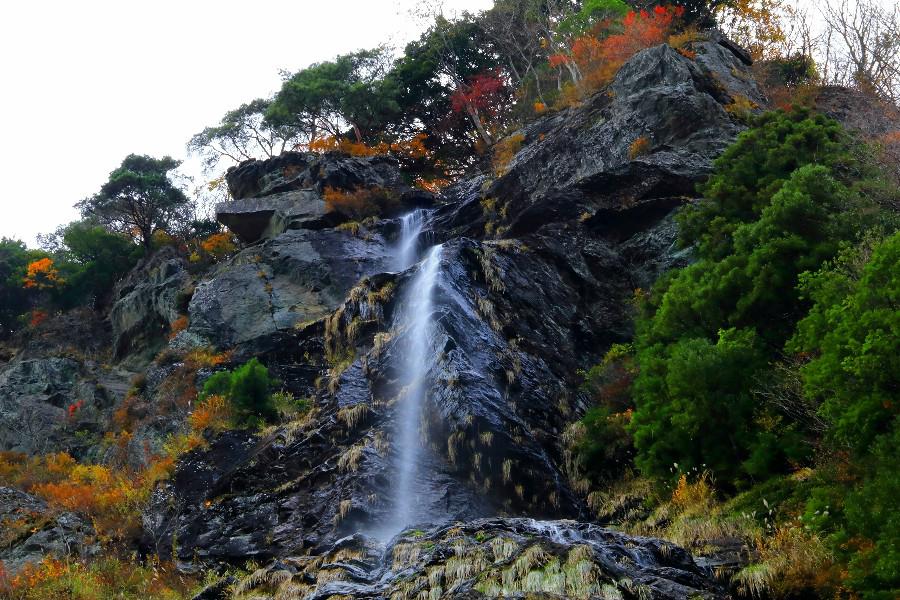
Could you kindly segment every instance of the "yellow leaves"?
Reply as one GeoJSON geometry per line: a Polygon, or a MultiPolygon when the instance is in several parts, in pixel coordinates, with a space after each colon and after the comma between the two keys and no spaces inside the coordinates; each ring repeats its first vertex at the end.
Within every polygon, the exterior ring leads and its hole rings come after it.
{"type": "Polygon", "coordinates": [[[760,107],[748,98],[740,95],[736,95],[731,103],[725,106],[725,111],[740,121],[747,122],[752,116],[754,111],[760,107]]]}
{"type": "Polygon", "coordinates": [[[726,5],[720,5],[717,10],[717,19],[722,25],[726,33],[733,41],[747,49],[755,60],[778,58],[783,54],[783,47],[786,41],[785,23],[795,17],[795,10],[787,0],[736,0],[726,5]]]}
{"type": "Polygon", "coordinates": [[[60,278],[58,270],[54,266],[54,262],[50,257],[46,257],[32,261],[28,264],[25,278],[23,280],[23,287],[30,289],[49,289],[54,287],[65,282],[60,278]]]}
{"type": "Polygon", "coordinates": [[[526,136],[522,134],[515,134],[505,138],[497,143],[493,149],[493,158],[492,162],[495,174],[498,177],[503,175],[507,172],[509,164],[521,148],[526,136]]]}
{"type": "Polygon", "coordinates": [[[367,188],[361,187],[351,190],[341,190],[327,185],[323,194],[327,212],[335,211],[353,219],[359,221],[372,216],[378,216],[396,207],[397,199],[389,190],[376,186],[367,188]]]}
{"type": "Polygon", "coordinates": [[[220,395],[212,395],[203,400],[194,410],[189,417],[189,422],[192,430],[196,433],[201,433],[208,429],[215,431],[222,430],[228,428],[232,414],[232,412],[226,398],[220,395]]]}

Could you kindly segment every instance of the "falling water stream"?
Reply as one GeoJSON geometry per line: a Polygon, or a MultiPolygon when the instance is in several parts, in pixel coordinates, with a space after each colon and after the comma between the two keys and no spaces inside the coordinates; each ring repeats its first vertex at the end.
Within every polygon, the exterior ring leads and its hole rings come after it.
{"type": "Polygon", "coordinates": [[[403,314],[406,341],[402,363],[402,375],[407,384],[401,397],[396,421],[395,444],[397,459],[397,484],[395,488],[393,527],[398,530],[425,517],[415,510],[423,504],[417,499],[417,488],[421,474],[419,470],[422,444],[419,428],[424,404],[429,390],[428,374],[433,354],[432,292],[438,277],[441,255],[441,245],[436,245],[429,250],[408,290],[405,310],[403,314]]]}
{"type": "MultiPolygon", "coordinates": [[[[433,291],[438,280],[441,256],[441,244],[430,247],[407,284],[403,300],[394,320],[394,329],[400,334],[401,358],[398,368],[399,378],[403,385],[398,402],[393,434],[395,455],[395,484],[392,488],[392,511],[381,534],[389,537],[411,524],[427,518],[423,511],[421,492],[423,475],[421,467],[423,446],[420,434],[422,411],[430,387],[428,377],[434,353],[432,346],[433,334],[433,291]]],[[[429,211],[418,209],[402,217],[400,234],[396,248],[395,263],[398,272],[413,267],[418,258],[419,238],[427,222],[429,211]]]]}
{"type": "Polygon", "coordinates": [[[395,270],[398,272],[404,271],[413,265],[417,260],[418,239],[427,221],[429,213],[426,209],[417,209],[401,217],[401,228],[398,245],[396,249],[395,262],[395,270]]]}

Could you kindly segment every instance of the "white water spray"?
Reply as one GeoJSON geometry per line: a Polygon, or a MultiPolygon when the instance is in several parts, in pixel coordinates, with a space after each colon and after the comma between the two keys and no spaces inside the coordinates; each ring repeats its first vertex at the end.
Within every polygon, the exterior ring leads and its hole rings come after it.
{"type": "Polygon", "coordinates": [[[422,504],[417,497],[420,458],[422,449],[420,422],[429,387],[428,374],[434,351],[432,347],[433,333],[433,311],[432,296],[439,274],[442,245],[437,245],[431,248],[410,285],[406,297],[405,309],[401,314],[400,326],[406,329],[402,373],[407,385],[401,398],[396,422],[395,445],[398,459],[397,466],[397,484],[394,490],[394,514],[391,519],[390,525],[394,532],[425,517],[417,510],[422,504]]]}
{"type": "Polygon", "coordinates": [[[398,245],[395,258],[395,271],[400,272],[405,270],[412,266],[417,261],[417,249],[418,239],[426,223],[429,211],[422,209],[417,209],[401,217],[401,228],[398,245]]]}

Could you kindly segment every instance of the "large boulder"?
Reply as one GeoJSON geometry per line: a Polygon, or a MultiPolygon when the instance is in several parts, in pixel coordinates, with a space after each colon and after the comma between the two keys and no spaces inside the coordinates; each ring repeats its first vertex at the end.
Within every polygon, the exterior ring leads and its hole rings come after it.
{"type": "Polygon", "coordinates": [[[275,237],[288,229],[320,229],[337,225],[353,217],[327,207],[322,194],[329,188],[346,192],[352,192],[361,189],[388,191],[392,202],[385,206],[384,216],[393,216],[417,206],[430,205],[435,200],[431,194],[406,185],[396,160],[388,156],[353,157],[338,153],[319,154],[296,152],[287,152],[267,160],[250,160],[228,170],[226,178],[233,201],[217,204],[216,211],[218,220],[227,226],[246,244],[275,237]]]}
{"type": "Polygon", "coordinates": [[[336,214],[327,212],[325,202],[321,195],[314,190],[297,190],[278,193],[263,197],[237,200],[217,205],[217,219],[246,243],[252,243],[264,238],[273,238],[288,229],[319,229],[339,224],[341,220],[336,214]]]}
{"type": "Polygon", "coordinates": [[[352,287],[363,277],[391,268],[388,244],[380,233],[345,229],[299,229],[285,232],[274,238],[244,250],[212,273],[210,277],[198,285],[189,304],[190,332],[213,346],[224,349],[239,346],[247,351],[262,352],[275,348],[298,325],[323,318],[341,304],[352,287]]]}
{"type": "Polygon", "coordinates": [[[141,262],[115,286],[113,303],[109,313],[109,319],[112,327],[114,355],[118,357],[139,353],[150,355],[164,344],[172,322],[182,314],[191,293],[193,278],[188,271],[186,262],[174,248],[163,248],[141,262]]]}
{"type": "Polygon", "coordinates": [[[352,189],[356,187],[377,187],[399,189],[405,187],[396,160],[387,156],[363,157],[349,157],[338,153],[320,154],[300,152],[286,152],[267,160],[249,160],[229,169],[225,176],[231,196],[236,200],[262,197],[289,191],[314,189],[321,191],[326,187],[341,189],[352,189]]]}

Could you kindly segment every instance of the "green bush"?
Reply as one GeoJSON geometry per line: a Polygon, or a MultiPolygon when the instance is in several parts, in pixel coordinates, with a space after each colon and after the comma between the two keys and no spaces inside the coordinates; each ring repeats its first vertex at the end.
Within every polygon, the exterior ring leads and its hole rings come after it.
{"type": "Polygon", "coordinates": [[[253,425],[273,421],[278,418],[278,410],[270,392],[273,381],[269,376],[268,370],[257,358],[253,358],[233,371],[222,371],[214,374],[205,382],[200,396],[201,400],[213,395],[219,395],[225,397],[231,405],[237,421],[242,424],[253,425]]]}
{"type": "Polygon", "coordinates": [[[855,192],[861,172],[855,167],[854,146],[835,121],[803,112],[766,114],[716,162],[716,171],[702,190],[708,198],[682,213],[683,243],[695,245],[698,261],[661,279],[640,305],[635,345],[639,372],[632,390],[636,407],[632,425],[639,467],[647,473],[665,477],[671,470],[711,468],[720,482],[740,486],[781,472],[810,455],[803,425],[775,406],[761,402],[755,391],[773,379],[770,365],[780,358],[784,345],[811,306],[811,299],[797,289],[803,272],[814,271],[837,254],[842,244],[854,240],[878,216],[871,203],[855,192]]]}
{"type": "Polygon", "coordinates": [[[739,224],[756,220],[785,182],[798,168],[810,164],[820,165],[852,177],[861,168],[853,155],[851,140],[836,121],[821,115],[813,115],[804,109],[789,112],[779,111],[764,113],[715,161],[715,172],[699,190],[705,199],[685,209],[679,216],[682,245],[697,245],[698,256],[705,258],[721,258],[731,250],[731,235],[739,224]]]}
{"type": "Polygon", "coordinates": [[[62,247],[59,252],[60,257],[59,266],[65,283],[57,292],[57,303],[65,308],[87,303],[96,303],[107,296],[116,282],[122,277],[135,265],[142,253],[142,248],[124,235],[109,232],[101,226],[85,221],[71,223],[60,231],[62,247]]]}
{"type": "Polygon", "coordinates": [[[897,351],[900,328],[900,232],[880,242],[869,240],[842,253],[838,260],[815,273],[805,274],[800,289],[816,303],[802,321],[788,347],[813,357],[801,370],[806,395],[819,403],[819,413],[830,427],[826,439],[838,459],[831,478],[814,491],[807,503],[804,520],[809,526],[829,535],[833,551],[848,564],[846,584],[867,598],[895,598],[900,590],[900,515],[895,507],[900,496],[900,433],[897,398],[900,381],[900,356],[897,351]]]}
{"type": "Polygon", "coordinates": [[[838,447],[867,449],[877,436],[892,432],[898,412],[898,391],[900,387],[900,353],[897,348],[900,337],[900,232],[871,249],[868,243],[859,248],[846,251],[836,263],[802,278],[801,290],[816,303],[806,317],[798,323],[797,333],[787,346],[792,350],[815,356],[802,370],[805,391],[809,397],[821,403],[820,413],[831,425],[831,436],[838,447]],[[867,261],[862,260],[869,252],[872,257],[867,261]]]}

